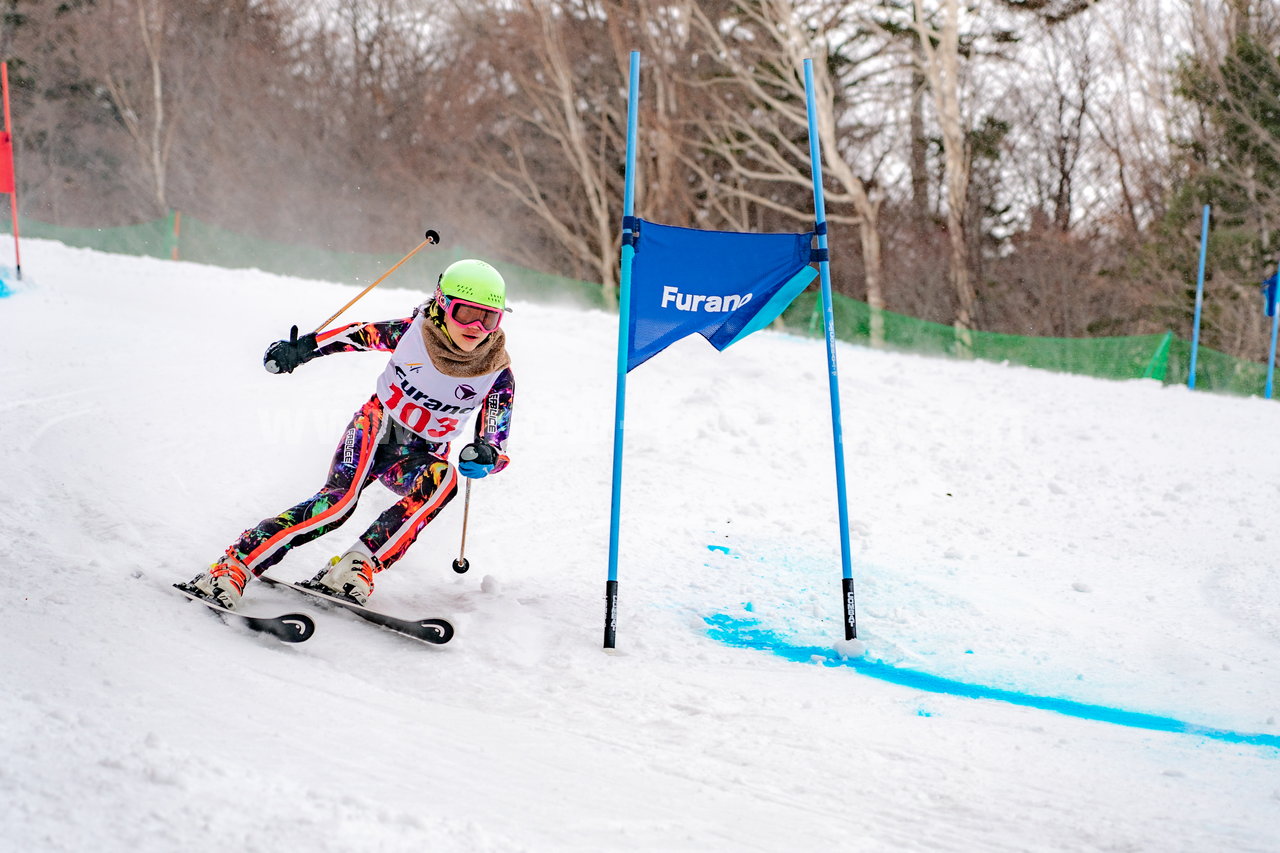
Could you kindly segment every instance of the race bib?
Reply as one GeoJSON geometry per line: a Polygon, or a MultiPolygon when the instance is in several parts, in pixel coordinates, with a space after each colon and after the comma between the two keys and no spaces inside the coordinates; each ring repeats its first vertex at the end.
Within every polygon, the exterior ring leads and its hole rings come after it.
{"type": "Polygon", "coordinates": [[[501,371],[474,377],[463,378],[447,376],[436,369],[428,354],[419,323],[415,322],[399,341],[378,383],[377,392],[379,399],[395,421],[434,444],[448,442],[462,435],[472,413],[479,408],[501,371]]]}

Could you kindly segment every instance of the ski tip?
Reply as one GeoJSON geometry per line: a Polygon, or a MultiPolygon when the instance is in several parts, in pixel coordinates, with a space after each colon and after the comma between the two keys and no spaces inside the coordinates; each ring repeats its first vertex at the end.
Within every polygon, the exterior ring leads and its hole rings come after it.
{"type": "Polygon", "coordinates": [[[228,609],[215,600],[207,597],[189,583],[175,583],[171,585],[189,599],[203,604],[225,619],[239,619],[253,631],[270,635],[283,642],[290,643],[304,642],[314,635],[316,627],[311,617],[302,613],[288,613],[275,617],[256,616],[228,609]]]}
{"type": "Polygon", "coordinates": [[[278,617],[274,620],[279,626],[278,630],[271,631],[281,640],[290,643],[297,643],[306,641],[314,635],[316,627],[314,622],[309,616],[299,613],[290,613],[278,617]]]}
{"type": "Polygon", "coordinates": [[[422,632],[421,639],[434,644],[446,644],[454,637],[454,629],[451,623],[443,619],[423,619],[418,622],[418,628],[422,632]]]}

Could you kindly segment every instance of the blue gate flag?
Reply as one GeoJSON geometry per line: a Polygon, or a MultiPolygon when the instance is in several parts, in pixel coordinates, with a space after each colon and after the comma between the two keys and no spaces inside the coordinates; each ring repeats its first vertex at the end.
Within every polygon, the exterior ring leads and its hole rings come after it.
{"type": "Polygon", "coordinates": [[[630,218],[635,252],[631,270],[630,295],[630,325],[626,367],[627,373],[681,338],[698,332],[720,351],[772,322],[819,273],[810,263],[816,259],[811,243],[815,233],[752,233],[711,231],[663,225],[630,218]]]}
{"type": "Polygon", "coordinates": [[[1278,281],[1280,281],[1280,270],[1262,283],[1264,294],[1265,305],[1264,307],[1266,316],[1276,316],[1277,302],[1278,281]]]}

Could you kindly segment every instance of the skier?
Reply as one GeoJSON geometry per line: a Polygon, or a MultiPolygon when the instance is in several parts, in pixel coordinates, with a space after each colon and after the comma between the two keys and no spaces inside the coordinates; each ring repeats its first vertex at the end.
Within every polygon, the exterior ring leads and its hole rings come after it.
{"type": "Polygon", "coordinates": [[[462,449],[457,471],[474,480],[502,471],[510,462],[506,454],[515,384],[500,322],[507,309],[502,274],[484,261],[469,259],[455,262],[440,275],[434,295],[405,319],[348,326],[298,338],[296,325],[289,340],[276,341],[266,351],[263,364],[270,373],[288,373],[314,358],[341,352],[381,350],[392,352],[374,395],[354,415],[333,458],[326,483],[317,494],[244,532],[211,567],[188,583],[196,593],[234,611],[249,581],[280,561],[290,549],[335,530],[350,516],[364,487],[376,479],[401,496],[341,555],[333,558],[312,580],[334,595],[364,606],[374,588],[374,575],[400,560],[419,534],[457,493],[457,474],[448,461],[450,442],[462,435],[470,416],[476,414],[475,438],[462,449]]]}

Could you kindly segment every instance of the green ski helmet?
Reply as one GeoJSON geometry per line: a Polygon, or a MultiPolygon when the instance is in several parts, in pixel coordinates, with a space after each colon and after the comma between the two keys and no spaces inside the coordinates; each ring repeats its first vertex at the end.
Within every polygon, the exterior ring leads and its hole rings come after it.
{"type": "Polygon", "coordinates": [[[453,297],[491,307],[498,310],[508,311],[505,298],[506,291],[505,282],[501,274],[488,263],[475,259],[464,259],[455,262],[446,268],[439,278],[438,289],[443,296],[453,297]]]}

